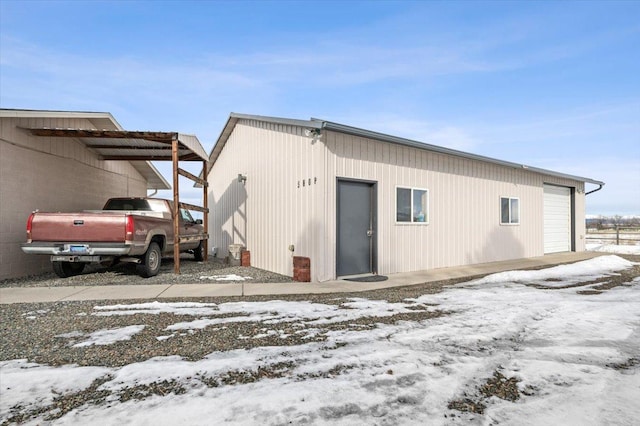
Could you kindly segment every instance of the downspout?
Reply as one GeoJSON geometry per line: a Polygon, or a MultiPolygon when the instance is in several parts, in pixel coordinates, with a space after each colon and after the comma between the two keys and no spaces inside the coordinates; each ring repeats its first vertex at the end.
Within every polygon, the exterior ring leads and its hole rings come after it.
{"type": "Polygon", "coordinates": [[[599,187],[591,191],[585,193],[585,196],[598,191],[601,190],[604,185],[604,183],[598,183],[599,187]]]}
{"type": "Polygon", "coordinates": [[[153,193],[146,196],[150,198],[155,196],[158,192],[158,190],[159,189],[155,188],[153,193]]]}

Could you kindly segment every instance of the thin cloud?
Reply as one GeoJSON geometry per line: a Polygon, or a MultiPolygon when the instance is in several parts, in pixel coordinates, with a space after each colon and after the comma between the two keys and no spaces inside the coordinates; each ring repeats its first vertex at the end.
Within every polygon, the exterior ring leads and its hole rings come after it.
{"type": "Polygon", "coordinates": [[[344,124],[356,125],[366,129],[397,136],[416,141],[462,151],[474,151],[483,144],[483,141],[464,128],[448,124],[430,122],[423,120],[406,117],[387,115],[379,115],[374,118],[364,116],[351,119],[347,118],[344,124]]]}
{"type": "Polygon", "coordinates": [[[80,92],[85,99],[111,97],[139,97],[142,102],[164,98],[164,103],[171,103],[170,96],[179,95],[198,96],[222,94],[237,90],[243,91],[255,89],[263,84],[258,79],[246,76],[241,73],[190,63],[155,63],[131,57],[89,57],[67,53],[58,53],[30,44],[4,37],[2,41],[2,50],[1,63],[4,69],[2,79],[3,104],[14,98],[20,99],[31,92],[33,97],[43,98],[43,93],[53,98],[61,96],[75,100],[80,92]],[[31,78],[22,78],[26,72],[31,78]]]}

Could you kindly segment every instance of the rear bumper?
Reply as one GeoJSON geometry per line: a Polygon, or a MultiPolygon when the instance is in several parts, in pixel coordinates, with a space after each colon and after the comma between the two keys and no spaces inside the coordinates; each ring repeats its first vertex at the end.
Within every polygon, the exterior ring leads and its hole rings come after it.
{"type": "Polygon", "coordinates": [[[93,243],[74,243],[42,242],[34,242],[32,243],[25,243],[21,244],[21,248],[24,253],[31,254],[39,254],[57,256],[55,255],[66,256],[120,256],[133,254],[133,246],[129,244],[93,243]]]}

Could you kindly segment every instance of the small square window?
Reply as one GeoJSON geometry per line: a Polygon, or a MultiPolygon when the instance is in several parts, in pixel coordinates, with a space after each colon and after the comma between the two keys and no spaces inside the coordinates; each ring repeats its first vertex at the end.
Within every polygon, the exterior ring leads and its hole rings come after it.
{"type": "Polygon", "coordinates": [[[500,201],[501,215],[501,224],[520,224],[519,211],[519,198],[501,197],[500,201]]]}
{"type": "Polygon", "coordinates": [[[401,223],[428,223],[428,190],[424,189],[397,187],[396,196],[396,222],[401,223]]]}

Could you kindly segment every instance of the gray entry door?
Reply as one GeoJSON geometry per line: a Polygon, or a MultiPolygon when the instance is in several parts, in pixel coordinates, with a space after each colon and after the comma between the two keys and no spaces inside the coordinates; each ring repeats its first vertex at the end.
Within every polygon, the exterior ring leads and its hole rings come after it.
{"type": "Polygon", "coordinates": [[[366,182],[345,181],[339,180],[338,185],[337,261],[337,276],[353,275],[374,272],[374,233],[375,229],[374,205],[375,199],[374,184],[366,182]]]}

